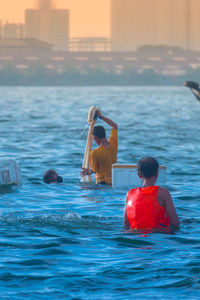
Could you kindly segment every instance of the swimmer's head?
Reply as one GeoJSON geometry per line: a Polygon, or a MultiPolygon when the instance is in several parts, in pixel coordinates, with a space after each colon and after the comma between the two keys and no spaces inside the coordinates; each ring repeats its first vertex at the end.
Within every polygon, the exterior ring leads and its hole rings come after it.
{"type": "Polygon", "coordinates": [[[94,136],[100,139],[105,138],[106,136],[105,128],[102,126],[95,126],[93,129],[93,134],[92,132],[93,136],[94,136]]]}
{"type": "Polygon", "coordinates": [[[43,176],[43,181],[48,184],[54,183],[58,183],[63,182],[63,178],[57,174],[58,173],[54,170],[49,170],[45,172],[43,176]]]}
{"type": "Polygon", "coordinates": [[[105,130],[103,126],[95,126],[93,129],[93,133],[92,131],[93,137],[94,139],[97,144],[100,145],[102,139],[106,138],[106,134],[105,130]]]}
{"type": "Polygon", "coordinates": [[[141,159],[140,159],[137,165],[138,174],[140,178],[146,178],[157,177],[158,175],[159,168],[159,164],[157,160],[155,158],[151,157],[145,157],[141,159]]]}

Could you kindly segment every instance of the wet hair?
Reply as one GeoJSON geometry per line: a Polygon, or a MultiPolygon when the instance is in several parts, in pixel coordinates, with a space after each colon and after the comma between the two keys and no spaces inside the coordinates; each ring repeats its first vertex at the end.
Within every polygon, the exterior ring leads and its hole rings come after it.
{"type": "Polygon", "coordinates": [[[49,170],[45,172],[43,176],[43,181],[48,184],[50,184],[52,181],[53,177],[55,174],[56,173],[55,170],[49,170]]]}
{"type": "Polygon", "coordinates": [[[93,135],[96,136],[96,137],[101,139],[106,137],[106,133],[104,127],[102,126],[95,126],[93,129],[93,135]]]}
{"type": "Polygon", "coordinates": [[[145,178],[150,178],[157,175],[159,168],[159,164],[157,160],[155,158],[151,157],[145,157],[141,159],[140,159],[137,165],[138,174],[142,177],[145,178]]]}

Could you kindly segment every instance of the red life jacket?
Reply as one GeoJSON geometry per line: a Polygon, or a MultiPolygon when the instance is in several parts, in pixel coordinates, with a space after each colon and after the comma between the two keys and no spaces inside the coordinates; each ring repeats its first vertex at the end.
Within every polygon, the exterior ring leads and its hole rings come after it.
{"type": "Polygon", "coordinates": [[[168,231],[170,224],[169,217],[166,213],[165,208],[160,205],[157,199],[158,192],[159,188],[158,186],[153,186],[149,187],[132,189],[128,192],[127,198],[126,211],[128,221],[130,225],[131,229],[151,229],[162,228],[166,231],[168,231]]]}

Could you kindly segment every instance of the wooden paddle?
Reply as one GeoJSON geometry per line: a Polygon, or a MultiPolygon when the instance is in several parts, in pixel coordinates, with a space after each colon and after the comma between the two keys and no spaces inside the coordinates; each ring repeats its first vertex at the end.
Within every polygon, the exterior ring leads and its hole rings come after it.
{"type": "MultiPolygon", "coordinates": [[[[89,108],[88,117],[89,128],[88,133],[85,150],[84,157],[83,161],[82,168],[89,169],[90,167],[89,159],[90,157],[90,153],[92,146],[92,134],[94,126],[96,122],[97,116],[97,112],[101,112],[100,111],[99,107],[93,106],[89,108]]],[[[84,183],[90,183],[93,181],[91,175],[86,175],[81,177],[81,182],[84,183]]]]}

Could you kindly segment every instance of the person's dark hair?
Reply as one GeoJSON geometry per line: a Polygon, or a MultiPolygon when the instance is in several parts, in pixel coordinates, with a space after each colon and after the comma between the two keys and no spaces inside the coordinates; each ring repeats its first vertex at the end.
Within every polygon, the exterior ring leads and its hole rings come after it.
{"type": "Polygon", "coordinates": [[[96,137],[101,139],[106,137],[106,133],[104,127],[102,126],[95,126],[93,129],[93,135],[96,136],[96,137]]]}
{"type": "Polygon", "coordinates": [[[150,178],[157,175],[159,168],[159,164],[157,160],[155,158],[151,157],[145,157],[141,159],[140,159],[137,165],[138,174],[142,177],[145,178],[150,178]]]}
{"type": "Polygon", "coordinates": [[[43,181],[48,184],[50,184],[52,181],[53,176],[55,175],[55,170],[49,170],[45,172],[43,176],[43,181]]]}

